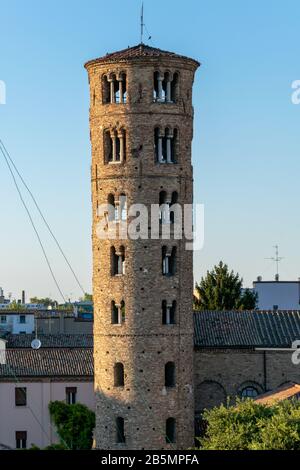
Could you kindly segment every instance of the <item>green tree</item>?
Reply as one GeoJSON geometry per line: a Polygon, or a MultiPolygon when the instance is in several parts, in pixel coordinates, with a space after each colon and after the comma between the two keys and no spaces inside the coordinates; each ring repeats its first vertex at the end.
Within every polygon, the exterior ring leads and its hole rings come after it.
{"type": "Polygon", "coordinates": [[[79,301],[84,302],[93,302],[93,295],[88,293],[85,293],[84,296],[79,299],[79,301]]]}
{"type": "Polygon", "coordinates": [[[195,308],[199,310],[230,310],[234,309],[245,310],[250,310],[256,308],[257,299],[257,295],[248,289],[242,290],[243,280],[239,275],[239,274],[229,270],[228,266],[221,261],[218,266],[217,264],[211,271],[207,271],[206,277],[202,277],[200,283],[195,285],[199,299],[195,299],[195,308]]]}
{"type": "Polygon", "coordinates": [[[7,304],[7,308],[10,310],[18,311],[22,311],[24,310],[24,306],[21,304],[20,304],[15,300],[11,302],[12,303],[7,304]]]}
{"type": "Polygon", "coordinates": [[[51,418],[55,425],[62,444],[65,448],[72,450],[89,450],[92,448],[93,436],[93,430],[95,426],[95,413],[84,405],[80,404],[69,405],[63,402],[56,401],[49,404],[49,410],[51,418]]]}
{"type": "Polygon", "coordinates": [[[50,307],[48,306],[54,307],[57,305],[57,301],[53,300],[52,299],[47,297],[45,298],[32,297],[31,299],[30,297],[30,303],[35,304],[42,304],[46,306],[44,307],[50,307]]]}
{"type": "Polygon", "coordinates": [[[199,439],[199,450],[296,450],[300,449],[300,401],[286,401],[270,406],[263,405],[248,399],[242,401],[238,401],[236,406],[221,406],[204,412],[203,417],[207,424],[205,435],[199,439]]]}

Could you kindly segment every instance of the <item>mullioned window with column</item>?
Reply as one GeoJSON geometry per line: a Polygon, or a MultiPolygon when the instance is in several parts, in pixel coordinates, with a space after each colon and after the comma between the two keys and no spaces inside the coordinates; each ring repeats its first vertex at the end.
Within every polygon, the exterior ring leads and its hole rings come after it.
{"type": "Polygon", "coordinates": [[[103,104],[125,104],[127,101],[127,76],[125,72],[114,73],[110,73],[102,77],[102,88],[103,104]]]}
{"type": "Polygon", "coordinates": [[[170,71],[162,72],[164,71],[155,71],[154,73],[153,94],[153,98],[154,102],[161,103],[175,103],[178,101],[179,91],[179,76],[178,71],[174,73],[170,71]]]}
{"type": "Polygon", "coordinates": [[[173,129],[169,127],[164,128],[156,127],[154,131],[154,138],[155,158],[157,163],[162,164],[172,164],[177,163],[178,159],[178,132],[177,127],[173,129]]]}
{"type": "Polygon", "coordinates": [[[126,160],[126,130],[123,128],[114,128],[112,129],[106,129],[104,133],[104,163],[109,164],[123,164],[126,160]]]}

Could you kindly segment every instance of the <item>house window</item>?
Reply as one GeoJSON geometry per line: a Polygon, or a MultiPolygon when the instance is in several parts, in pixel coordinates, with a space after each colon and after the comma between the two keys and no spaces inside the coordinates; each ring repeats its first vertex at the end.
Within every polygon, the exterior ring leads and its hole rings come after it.
{"type": "Polygon", "coordinates": [[[117,387],[124,387],[124,365],[121,363],[116,363],[114,367],[114,386],[117,387]]]}
{"type": "Polygon", "coordinates": [[[120,325],[125,322],[125,303],[123,300],[120,305],[118,305],[114,302],[116,301],[112,301],[111,307],[112,311],[111,310],[112,316],[112,324],[116,325],[120,325]]]}
{"type": "Polygon", "coordinates": [[[26,449],[27,447],[27,431],[16,431],[16,449],[26,449]]]}
{"type": "Polygon", "coordinates": [[[259,394],[258,390],[254,387],[250,386],[246,387],[241,391],[241,397],[244,398],[256,398],[259,394]]]}
{"type": "Polygon", "coordinates": [[[168,418],[166,421],[166,443],[175,443],[176,441],[176,420],[173,418],[168,418]]]}
{"type": "Polygon", "coordinates": [[[172,276],[175,274],[176,268],[176,247],[173,247],[171,251],[168,251],[167,247],[163,245],[162,250],[162,274],[165,276],[172,276]]]}
{"type": "Polygon", "coordinates": [[[26,315],[20,315],[19,318],[19,323],[21,324],[25,324],[26,322],[26,315]]]}
{"type": "Polygon", "coordinates": [[[16,387],[15,390],[15,406],[26,406],[27,404],[27,388],[25,387],[16,387]]]}
{"type": "Polygon", "coordinates": [[[7,322],[7,316],[5,315],[1,315],[0,318],[0,323],[2,324],[6,324],[7,322]]]}
{"type": "Polygon", "coordinates": [[[77,388],[75,387],[66,387],[66,402],[69,406],[70,405],[76,404],[77,392],[77,388]]]}
{"type": "Polygon", "coordinates": [[[174,325],[176,322],[176,301],[173,301],[172,304],[168,304],[166,300],[162,300],[162,324],[165,325],[174,325]]]}
{"type": "Polygon", "coordinates": [[[170,388],[175,387],[176,383],[175,372],[175,363],[173,362],[168,362],[165,366],[165,387],[166,387],[170,388]]]}
{"type": "Polygon", "coordinates": [[[116,251],[115,247],[111,247],[111,261],[112,275],[115,276],[124,275],[125,273],[125,249],[124,247],[120,247],[119,251],[116,251]]]}
{"type": "Polygon", "coordinates": [[[120,444],[125,443],[126,441],[124,429],[124,418],[120,417],[117,417],[116,420],[116,442],[120,444]]]}

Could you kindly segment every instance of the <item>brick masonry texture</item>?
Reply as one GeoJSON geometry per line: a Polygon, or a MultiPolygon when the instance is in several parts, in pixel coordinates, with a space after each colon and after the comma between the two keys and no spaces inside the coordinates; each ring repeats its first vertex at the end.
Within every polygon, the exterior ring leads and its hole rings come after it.
{"type": "Polygon", "coordinates": [[[93,258],[93,288],[95,313],[94,336],[96,411],[95,443],[98,449],[186,449],[193,445],[194,431],[193,354],[193,323],[192,306],[193,268],[192,253],[185,250],[185,240],[99,240],[96,234],[98,204],[107,203],[108,194],[126,194],[128,207],[133,203],[158,204],[160,191],[177,191],[180,204],[193,204],[193,190],[191,156],[191,145],[193,134],[192,86],[197,63],[191,59],[159,54],[141,58],[131,57],[118,61],[116,56],[113,63],[104,59],[89,62],[86,66],[88,71],[90,88],[90,133],[92,149],[93,258]],[[155,162],[154,141],[154,130],[157,126],[178,128],[177,164],[160,165],[155,162]],[[179,85],[176,103],[153,103],[153,76],[159,70],[179,73],[179,85]],[[102,77],[109,72],[126,72],[128,96],[126,104],[103,104],[102,77]],[[105,164],[104,130],[121,127],[126,130],[126,161],[122,164],[105,164]],[[164,245],[177,247],[177,268],[174,277],[163,277],[161,269],[161,252],[164,245]],[[125,246],[126,258],[126,275],[111,277],[110,252],[112,246],[118,247],[125,246]],[[161,304],[163,299],[177,302],[176,325],[162,326],[161,304]],[[117,304],[124,300],[126,308],[126,322],[121,326],[111,324],[111,303],[114,299],[117,304]],[[164,367],[170,360],[176,365],[176,386],[166,390],[164,386],[164,367]],[[176,444],[166,443],[166,420],[171,417],[176,419],[176,444]],[[114,387],[114,365],[119,362],[124,363],[125,379],[124,387],[114,387]],[[126,442],[121,445],[116,442],[116,417],[124,418],[126,442]]]}
{"type": "Polygon", "coordinates": [[[300,383],[300,366],[292,363],[292,351],[275,351],[273,350],[265,351],[250,349],[231,349],[227,348],[211,349],[206,348],[195,350],[195,411],[197,415],[205,408],[210,408],[226,402],[227,397],[235,398],[244,387],[251,386],[255,387],[259,393],[273,390],[285,383],[290,382],[300,383]]]}

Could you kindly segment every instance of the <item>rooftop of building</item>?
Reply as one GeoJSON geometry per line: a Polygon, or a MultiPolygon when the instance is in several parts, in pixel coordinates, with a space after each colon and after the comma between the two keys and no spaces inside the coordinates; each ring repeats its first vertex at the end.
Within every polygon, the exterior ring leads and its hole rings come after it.
{"type": "Polygon", "coordinates": [[[195,347],[202,348],[291,348],[292,342],[300,338],[300,311],[194,311],[195,347]]]}
{"type": "Polygon", "coordinates": [[[255,400],[257,403],[262,404],[269,406],[273,405],[274,403],[282,401],[287,399],[300,398],[300,385],[292,382],[289,382],[270,392],[265,393],[260,395],[255,400]]]}
{"type": "Polygon", "coordinates": [[[197,61],[184,55],[180,55],[176,53],[167,51],[140,43],[137,45],[132,47],[128,47],[119,51],[108,53],[104,56],[88,61],[85,65],[85,67],[97,63],[104,63],[119,62],[131,60],[142,60],[152,58],[173,58],[182,60],[186,60],[192,62],[197,67],[201,64],[197,61]]]}
{"type": "MultiPolygon", "coordinates": [[[[221,349],[234,348],[243,349],[266,348],[291,348],[292,342],[300,338],[300,311],[194,311],[195,347],[202,349],[221,349]]],[[[35,377],[84,377],[90,379],[93,375],[93,334],[44,334],[38,335],[41,342],[41,347],[38,351],[31,348],[31,343],[36,335],[22,334],[9,334],[4,336],[6,341],[5,365],[0,365],[0,379],[6,380],[15,376],[24,378],[35,377]]],[[[279,390],[280,396],[284,396],[285,391],[279,390]]]]}
{"type": "Polygon", "coordinates": [[[44,377],[59,378],[66,377],[87,378],[92,379],[93,375],[93,352],[91,348],[73,348],[69,349],[56,347],[58,348],[46,348],[37,350],[20,348],[18,349],[8,349],[5,353],[5,364],[0,364],[0,379],[13,379],[22,377],[25,378],[44,377]]]}
{"type": "MultiPolygon", "coordinates": [[[[82,348],[80,349],[89,348],[93,348],[93,334],[39,334],[38,337],[41,342],[41,349],[58,348],[82,348]]],[[[18,348],[31,349],[31,343],[35,338],[35,334],[9,334],[4,337],[6,341],[6,349],[14,349],[18,348]]]]}

